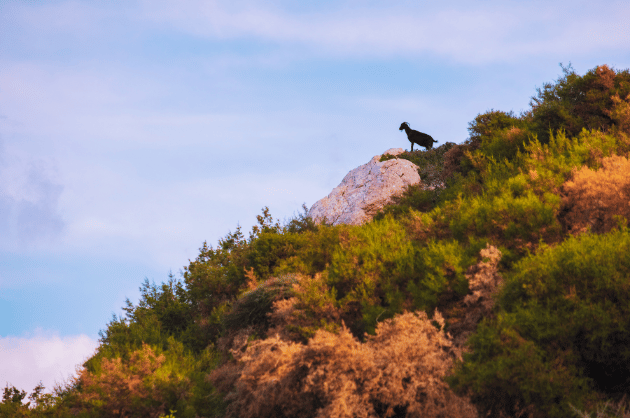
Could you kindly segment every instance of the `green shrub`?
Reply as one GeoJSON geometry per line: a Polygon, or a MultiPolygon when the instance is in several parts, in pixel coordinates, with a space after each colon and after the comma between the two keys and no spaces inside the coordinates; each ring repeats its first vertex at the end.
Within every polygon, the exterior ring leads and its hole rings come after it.
{"type": "Polygon", "coordinates": [[[369,223],[362,226],[349,229],[340,238],[340,243],[332,257],[331,264],[327,270],[327,278],[329,286],[334,289],[341,305],[358,304],[362,307],[364,325],[367,331],[373,333],[377,318],[383,319],[391,317],[396,313],[402,311],[404,282],[414,276],[415,249],[407,238],[404,227],[390,216],[381,220],[369,223]]]}
{"type": "Polygon", "coordinates": [[[547,141],[549,133],[562,129],[571,137],[576,136],[585,128],[589,130],[620,130],[630,134],[630,114],[628,106],[630,99],[630,74],[629,70],[619,71],[610,68],[606,65],[599,66],[589,71],[583,76],[577,75],[570,65],[562,68],[564,75],[554,83],[544,83],[543,88],[537,89],[537,95],[529,102],[532,108],[531,117],[535,132],[543,143],[547,141]]]}
{"type": "Polygon", "coordinates": [[[325,270],[331,262],[333,253],[339,244],[340,235],[350,227],[346,225],[328,226],[319,225],[317,230],[304,232],[299,239],[300,245],[295,246],[292,255],[278,260],[274,272],[275,275],[279,275],[293,273],[298,273],[312,276],[325,270]]]}
{"type": "Polygon", "coordinates": [[[519,128],[524,128],[524,121],[512,112],[505,112],[492,109],[484,113],[477,115],[474,120],[469,123],[468,130],[470,134],[469,142],[473,145],[473,149],[476,149],[491,138],[497,133],[514,127],[519,128]]]}
{"type": "Polygon", "coordinates": [[[382,220],[387,216],[391,216],[398,219],[410,213],[411,210],[428,212],[435,207],[440,191],[436,189],[430,190],[425,189],[423,185],[411,185],[405,190],[402,195],[396,196],[392,199],[393,203],[386,206],[375,215],[374,220],[382,220]]]}
{"type": "Polygon", "coordinates": [[[589,380],[578,376],[574,367],[565,364],[566,356],[561,359],[551,357],[533,342],[526,339],[514,328],[502,323],[496,325],[483,321],[469,340],[473,353],[464,354],[464,361],[458,364],[454,375],[448,377],[447,381],[456,392],[462,394],[469,393],[471,399],[484,416],[521,416],[524,411],[533,413],[532,417],[570,417],[568,402],[581,406],[587,398],[589,380]]]}
{"type": "Polygon", "coordinates": [[[493,159],[496,161],[511,160],[516,157],[518,152],[523,150],[525,144],[527,144],[531,135],[526,118],[522,117],[518,117],[512,112],[505,112],[492,110],[483,114],[479,114],[469,125],[470,137],[468,141],[470,145],[470,150],[477,154],[481,154],[493,159]]]}
{"type": "Polygon", "coordinates": [[[472,236],[479,237],[488,237],[494,242],[499,242],[511,249],[523,250],[528,248],[528,244],[535,244],[542,239],[549,239],[561,233],[561,227],[556,218],[561,199],[554,195],[548,195],[544,198],[539,197],[531,191],[525,189],[522,178],[516,177],[509,180],[503,191],[497,196],[492,197],[480,196],[456,201],[447,213],[451,219],[450,227],[454,237],[464,242],[472,236]]]}
{"type": "Polygon", "coordinates": [[[271,278],[259,284],[254,288],[244,292],[232,306],[229,312],[223,316],[223,328],[232,332],[251,325],[266,328],[267,319],[266,315],[270,312],[274,301],[292,296],[292,285],[298,282],[295,275],[287,275],[276,278],[271,278]]]}
{"type": "Polygon", "coordinates": [[[290,233],[282,233],[273,231],[262,232],[250,243],[247,255],[247,263],[248,267],[253,268],[255,274],[258,279],[263,281],[268,279],[275,274],[275,269],[281,262],[296,255],[300,248],[308,244],[308,240],[304,234],[290,233]]]}
{"type": "Polygon", "coordinates": [[[466,295],[468,291],[468,282],[465,276],[465,270],[476,261],[474,256],[470,256],[461,244],[456,241],[430,241],[427,246],[418,249],[416,256],[416,274],[406,283],[406,292],[411,299],[414,310],[423,310],[431,313],[437,306],[441,298],[460,298],[466,295]]]}
{"type": "Polygon", "coordinates": [[[502,408],[510,413],[499,400],[505,398],[512,405],[518,401],[522,405],[534,404],[543,416],[570,416],[568,402],[579,407],[592,407],[598,391],[606,393],[626,392],[630,387],[630,329],[627,319],[630,315],[630,287],[627,279],[630,274],[630,232],[626,228],[601,235],[586,234],[577,238],[571,237],[556,247],[541,246],[537,254],[525,258],[514,265],[514,272],[508,275],[505,286],[500,295],[498,304],[503,311],[495,323],[485,322],[470,340],[472,353],[466,357],[452,381],[456,387],[472,389],[475,393],[474,399],[486,409],[502,408]]]}
{"type": "MultiPolygon", "coordinates": [[[[171,273],[167,282],[158,287],[155,283],[151,283],[146,279],[140,288],[141,298],[135,307],[127,298],[126,305],[123,309],[126,313],[124,317],[118,318],[115,314],[105,330],[99,331],[100,343],[99,352],[93,357],[94,361],[100,361],[100,356],[111,357],[121,356],[126,359],[130,351],[141,348],[143,343],[161,347],[166,350],[168,337],[172,336],[186,343],[187,347],[194,350],[202,350],[207,345],[207,341],[200,340],[197,326],[193,319],[193,314],[184,285],[180,280],[174,279],[171,273]]],[[[86,364],[91,365],[91,358],[86,364]]]]}
{"type": "Polygon", "coordinates": [[[526,154],[524,158],[525,168],[534,174],[532,180],[535,185],[546,184],[545,188],[549,190],[558,187],[568,179],[574,169],[585,165],[591,168],[597,168],[601,166],[601,159],[616,153],[626,145],[622,137],[605,134],[597,131],[588,131],[584,130],[574,138],[569,138],[564,131],[558,131],[556,135],[550,133],[548,137],[548,143],[544,144],[535,139],[526,147],[526,154]]]}
{"type": "Polygon", "coordinates": [[[361,335],[363,331],[373,335],[377,322],[389,318],[405,309],[422,310],[431,313],[442,299],[462,298],[468,291],[465,271],[475,260],[476,251],[471,253],[463,246],[455,241],[431,241],[415,245],[409,240],[406,229],[410,228],[390,217],[349,230],[346,236],[342,236],[340,246],[333,256],[332,262],[327,272],[327,282],[337,296],[339,309],[346,310],[353,306],[359,306],[361,315],[361,327],[351,323],[351,329],[361,335]]]}
{"type": "Polygon", "coordinates": [[[131,351],[126,359],[119,357],[101,357],[92,371],[85,368],[80,370],[77,378],[80,390],[70,404],[76,412],[83,412],[92,417],[125,416],[156,416],[165,414],[167,410],[178,410],[178,417],[191,418],[202,415],[211,416],[222,412],[223,405],[221,399],[214,394],[213,386],[205,379],[206,373],[217,365],[218,357],[212,347],[208,347],[200,353],[196,354],[185,349],[182,343],[170,336],[167,350],[145,344],[139,349],[131,351]]]}

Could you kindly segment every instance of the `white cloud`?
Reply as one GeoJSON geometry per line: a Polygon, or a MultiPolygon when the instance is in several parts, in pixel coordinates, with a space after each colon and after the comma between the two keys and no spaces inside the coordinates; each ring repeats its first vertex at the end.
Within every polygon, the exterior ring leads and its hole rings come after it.
{"type": "Polygon", "coordinates": [[[93,355],[98,345],[96,341],[85,335],[67,336],[60,337],[57,333],[37,329],[33,334],[20,337],[0,337],[0,384],[4,387],[7,383],[19,389],[30,393],[41,380],[49,393],[57,383],[67,381],[70,376],[75,375],[76,367],[93,355]]]}

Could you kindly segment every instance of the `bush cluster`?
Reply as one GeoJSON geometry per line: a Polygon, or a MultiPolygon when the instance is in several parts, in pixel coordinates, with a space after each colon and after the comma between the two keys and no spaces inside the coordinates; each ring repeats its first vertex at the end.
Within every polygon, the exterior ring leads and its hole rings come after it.
{"type": "Polygon", "coordinates": [[[24,403],[27,393],[7,384],[0,407],[0,417],[102,417],[351,416],[396,417],[442,416],[551,417],[587,416],[612,402],[622,405],[623,395],[630,393],[630,286],[630,233],[626,226],[630,211],[630,73],[600,66],[579,77],[569,66],[562,77],[538,90],[529,110],[518,115],[493,109],[477,116],[469,125],[470,138],[462,144],[446,143],[434,149],[383,158],[406,158],[418,165],[423,184],[411,187],[370,222],[360,226],[315,224],[304,212],[283,223],[273,219],[266,207],[247,238],[238,227],[213,247],[203,243],[198,256],[183,269],[181,280],[173,277],[159,285],[145,281],[138,304],[127,303],[124,317],[114,317],[101,334],[99,350],[79,368],[77,377],[47,394],[40,384],[24,403]]]}
{"type": "MultiPolygon", "coordinates": [[[[242,369],[234,391],[225,398],[232,401],[227,416],[248,418],[281,417],[307,417],[406,416],[441,417],[446,416],[477,417],[476,409],[464,398],[456,396],[442,379],[450,369],[453,357],[453,347],[448,337],[432,325],[424,312],[418,314],[406,313],[380,323],[375,334],[362,344],[344,327],[336,334],[320,330],[304,345],[273,337],[250,344],[240,359],[242,369]]],[[[442,322],[440,314],[433,316],[442,322]]]]}

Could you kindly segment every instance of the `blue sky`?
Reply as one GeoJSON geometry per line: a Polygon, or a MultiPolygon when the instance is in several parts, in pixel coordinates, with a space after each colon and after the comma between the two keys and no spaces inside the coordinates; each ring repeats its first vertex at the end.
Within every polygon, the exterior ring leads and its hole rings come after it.
{"type": "Polygon", "coordinates": [[[558,63],[571,64],[580,75],[602,63],[621,69],[630,68],[630,4],[622,1],[355,1],[123,1],[0,1],[0,386],[8,382],[29,392],[41,379],[48,388],[65,377],[96,348],[99,330],[105,327],[113,313],[120,314],[126,296],[135,302],[144,277],[159,283],[194,259],[204,240],[213,245],[239,223],[248,232],[263,206],[269,206],[274,217],[285,219],[330,193],[348,171],[390,148],[410,146],[398,127],[403,120],[439,141],[460,143],[466,139],[468,123],[478,114],[491,109],[525,111],[536,88],[562,74],[558,63]]]}

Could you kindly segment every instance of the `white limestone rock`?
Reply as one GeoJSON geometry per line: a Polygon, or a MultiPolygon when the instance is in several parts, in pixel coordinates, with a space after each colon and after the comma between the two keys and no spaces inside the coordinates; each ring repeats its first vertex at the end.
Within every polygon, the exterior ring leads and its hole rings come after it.
{"type": "MultiPolygon", "coordinates": [[[[416,165],[407,160],[401,159],[395,159],[379,162],[381,155],[376,155],[368,163],[358,167],[348,173],[339,185],[326,197],[315,203],[310,209],[308,214],[315,222],[320,223],[325,218],[328,223],[336,224],[350,224],[359,225],[368,221],[385,205],[391,202],[393,196],[401,194],[408,185],[418,184],[421,180],[416,165]]],[[[392,148],[383,154],[397,155],[405,151],[401,148],[392,148]]]]}

